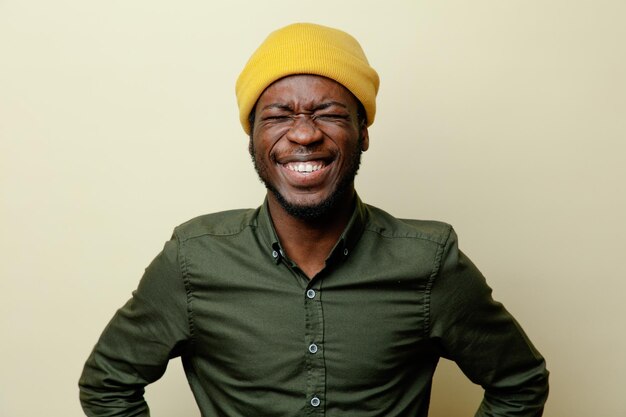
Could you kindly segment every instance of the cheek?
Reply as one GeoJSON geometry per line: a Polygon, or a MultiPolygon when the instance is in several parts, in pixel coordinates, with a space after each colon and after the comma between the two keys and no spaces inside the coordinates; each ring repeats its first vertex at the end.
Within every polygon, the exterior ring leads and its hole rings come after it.
{"type": "Polygon", "coordinates": [[[283,135],[285,129],[273,128],[258,128],[260,129],[255,129],[253,139],[251,139],[251,146],[253,146],[257,157],[271,157],[279,146],[280,140],[283,135]]]}

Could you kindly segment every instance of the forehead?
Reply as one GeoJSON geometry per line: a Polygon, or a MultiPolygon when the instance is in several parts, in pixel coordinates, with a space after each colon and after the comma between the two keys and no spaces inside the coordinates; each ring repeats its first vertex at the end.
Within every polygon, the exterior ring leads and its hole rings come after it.
{"type": "Polygon", "coordinates": [[[259,98],[256,109],[261,110],[266,106],[274,104],[284,104],[297,107],[304,107],[317,105],[321,103],[333,101],[344,105],[349,109],[357,109],[357,100],[351,92],[345,87],[339,83],[333,80],[322,76],[303,74],[304,75],[294,75],[282,78],[276,81],[266,88],[259,98]]]}

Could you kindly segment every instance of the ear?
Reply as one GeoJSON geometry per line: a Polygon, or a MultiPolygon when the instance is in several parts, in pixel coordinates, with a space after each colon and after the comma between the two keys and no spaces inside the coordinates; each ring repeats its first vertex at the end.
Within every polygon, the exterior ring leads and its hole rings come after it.
{"type": "Polygon", "coordinates": [[[361,147],[362,151],[364,152],[368,150],[369,146],[369,136],[367,126],[363,125],[361,128],[361,132],[360,132],[362,140],[361,147]]]}

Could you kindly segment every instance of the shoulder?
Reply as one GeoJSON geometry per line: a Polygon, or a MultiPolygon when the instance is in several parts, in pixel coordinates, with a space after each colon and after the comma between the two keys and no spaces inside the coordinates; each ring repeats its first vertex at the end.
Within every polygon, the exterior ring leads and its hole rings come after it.
{"type": "Polygon", "coordinates": [[[178,226],[174,229],[174,234],[179,240],[183,241],[206,235],[221,236],[236,235],[248,228],[256,226],[256,222],[258,209],[236,209],[202,215],[194,218],[178,226]]]}
{"type": "Polygon", "coordinates": [[[453,233],[453,229],[451,225],[444,222],[432,220],[406,219],[398,218],[379,208],[370,205],[366,205],[369,213],[367,225],[365,230],[378,234],[383,237],[390,238],[400,238],[426,240],[441,245],[445,244],[453,233]]]}

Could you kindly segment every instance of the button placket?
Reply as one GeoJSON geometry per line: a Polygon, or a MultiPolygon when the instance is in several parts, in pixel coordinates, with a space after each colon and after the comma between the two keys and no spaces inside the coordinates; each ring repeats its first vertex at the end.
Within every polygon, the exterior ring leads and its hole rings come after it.
{"type": "MultiPolygon", "coordinates": [[[[305,339],[308,341],[306,346],[307,352],[305,360],[306,364],[307,382],[307,398],[309,398],[309,406],[316,416],[324,413],[324,408],[322,404],[326,381],[326,372],[323,353],[320,345],[323,341],[323,330],[324,324],[321,293],[319,285],[315,288],[309,288],[305,291],[304,304],[306,317],[305,326],[305,339]]],[[[315,285],[314,281],[311,284],[315,285]]]]}

